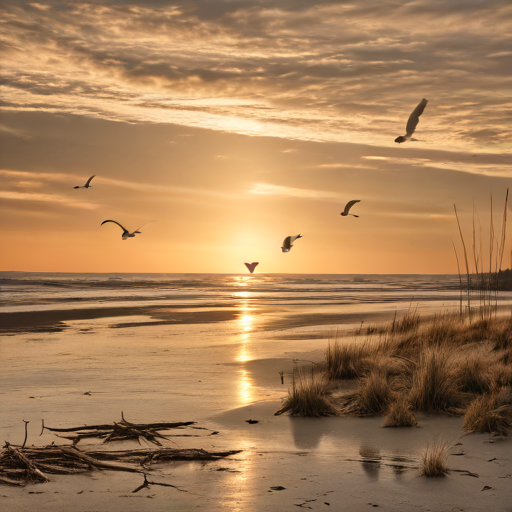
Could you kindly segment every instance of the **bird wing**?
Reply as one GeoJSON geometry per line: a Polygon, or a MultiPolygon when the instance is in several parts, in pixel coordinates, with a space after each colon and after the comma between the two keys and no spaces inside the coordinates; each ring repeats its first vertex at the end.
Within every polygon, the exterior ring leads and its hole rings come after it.
{"type": "Polygon", "coordinates": [[[423,112],[428,102],[424,97],[413,111],[410,116],[407,123],[406,127],[406,131],[407,135],[411,136],[414,132],[419,122],[419,118],[423,112]]]}
{"type": "Polygon", "coordinates": [[[152,222],[156,222],[155,220],[151,220],[146,222],[145,223],[135,230],[134,233],[137,232],[144,226],[148,223],[152,222]]]}
{"type": "Polygon", "coordinates": [[[94,175],[90,177],[87,181],[85,186],[87,187],[91,184],[90,183],[92,180],[96,175],[94,175]]]}
{"type": "Polygon", "coordinates": [[[350,200],[346,205],[343,213],[346,214],[348,214],[349,211],[352,206],[358,202],[360,202],[360,200],[350,200]]]}
{"type": "Polygon", "coordinates": [[[253,273],[255,268],[259,263],[258,262],[254,262],[252,263],[245,263],[245,265],[250,272],[251,273],[253,273]]]}
{"type": "Polygon", "coordinates": [[[284,239],[282,247],[284,249],[289,249],[291,245],[292,239],[292,238],[293,237],[289,236],[284,239]]]}
{"type": "Polygon", "coordinates": [[[106,223],[111,222],[116,224],[122,228],[124,232],[123,235],[124,237],[124,235],[129,233],[130,232],[119,223],[117,221],[111,220],[104,220],[101,225],[105,224],[106,223]]]}

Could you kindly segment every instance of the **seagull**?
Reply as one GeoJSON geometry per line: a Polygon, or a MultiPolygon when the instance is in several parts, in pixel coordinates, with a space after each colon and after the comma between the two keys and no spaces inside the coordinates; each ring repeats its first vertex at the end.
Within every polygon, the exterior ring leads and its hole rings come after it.
{"type": "Polygon", "coordinates": [[[397,137],[395,140],[396,143],[402,143],[410,139],[414,141],[415,139],[411,139],[412,136],[419,122],[419,118],[423,112],[428,102],[424,97],[413,111],[410,116],[407,123],[406,128],[406,135],[397,137]]]}
{"type": "Polygon", "coordinates": [[[360,200],[352,200],[347,203],[343,212],[341,212],[341,216],[346,216],[351,215],[355,217],[359,217],[358,215],[352,214],[349,213],[350,208],[356,203],[360,202],[360,200]]]}
{"type": "Polygon", "coordinates": [[[85,188],[89,188],[91,187],[90,183],[92,180],[96,175],[94,175],[89,178],[84,186],[75,186],[74,189],[85,188]]]}
{"type": "Polygon", "coordinates": [[[302,237],[301,233],[300,235],[286,237],[283,242],[283,246],[281,248],[283,253],[284,252],[289,252],[293,246],[292,243],[293,242],[297,239],[302,237]]]}
{"type": "Polygon", "coordinates": [[[140,234],[140,229],[145,225],[150,222],[156,222],[154,221],[148,221],[142,225],[133,232],[131,233],[119,223],[117,221],[111,220],[104,220],[101,225],[110,222],[114,223],[121,227],[122,230],[123,228],[122,240],[125,240],[130,237],[135,237],[136,234],[140,234]]]}
{"type": "Polygon", "coordinates": [[[259,263],[260,262],[254,262],[252,263],[244,263],[247,268],[250,271],[251,275],[254,271],[256,267],[259,263]]]}

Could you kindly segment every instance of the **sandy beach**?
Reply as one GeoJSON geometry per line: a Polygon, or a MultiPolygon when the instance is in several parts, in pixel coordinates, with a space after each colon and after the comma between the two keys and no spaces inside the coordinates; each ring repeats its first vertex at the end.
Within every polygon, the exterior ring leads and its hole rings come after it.
{"type": "MultiPolygon", "coordinates": [[[[51,482],[18,488],[3,485],[0,489],[2,504],[10,510],[81,511],[183,510],[284,511],[302,508],[313,510],[411,510],[510,511],[512,468],[512,442],[486,434],[462,435],[462,418],[439,415],[418,415],[419,428],[383,429],[381,417],[366,418],[344,417],[320,418],[274,416],[287,393],[294,367],[321,361],[330,339],[352,331],[362,323],[377,323],[391,319],[396,312],[410,309],[409,300],[387,304],[320,304],[313,299],[306,303],[296,291],[278,304],[270,304],[268,298],[250,301],[258,292],[245,286],[245,295],[196,305],[156,303],[153,295],[128,306],[118,295],[106,303],[91,298],[85,306],[43,297],[37,304],[26,297],[0,311],[2,334],[0,345],[2,365],[0,395],[2,410],[0,429],[3,440],[18,446],[24,441],[24,421],[29,421],[27,445],[70,444],[47,430],[40,436],[42,418],[52,428],[120,421],[122,413],[131,422],[196,421],[197,425],[220,432],[214,436],[169,438],[165,446],[214,450],[243,450],[238,454],[214,462],[179,462],[154,464],[147,479],[176,485],[179,489],[153,485],[133,494],[143,481],[142,475],[95,470],[85,475],[51,475],[51,482]],[[450,443],[447,477],[429,479],[419,475],[420,454],[427,444],[440,439],[450,443]]],[[[435,299],[418,305],[428,313],[433,304],[449,302],[437,292],[435,299]]],[[[85,440],[78,447],[104,449],[98,440],[85,440]]],[[[126,441],[108,449],[139,448],[139,443],[126,441]]]]}

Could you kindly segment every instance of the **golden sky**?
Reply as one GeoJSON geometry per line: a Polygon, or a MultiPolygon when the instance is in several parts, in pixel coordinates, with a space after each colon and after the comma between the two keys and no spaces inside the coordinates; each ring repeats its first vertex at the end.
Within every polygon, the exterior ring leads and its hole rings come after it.
{"type": "Polygon", "coordinates": [[[259,272],[350,273],[451,273],[457,270],[451,239],[460,247],[452,204],[456,203],[469,240],[474,206],[486,246],[492,193],[495,226],[499,227],[506,189],[512,182],[511,130],[512,48],[509,35],[512,18],[512,3],[498,0],[339,1],[273,0],[205,0],[163,1],[25,2],[8,0],[2,3],[0,47],[2,52],[0,146],[0,270],[83,272],[245,272],[244,261],[260,261],[259,272]],[[412,141],[399,145],[393,140],[404,133],[408,115],[423,97],[429,100],[412,141]],[[148,220],[153,220],[134,238],[122,242],[120,227],[100,224],[105,219],[115,219],[132,231],[148,220]],[[279,250],[285,236],[303,234],[288,255],[279,250]],[[361,217],[340,217],[346,201],[361,199],[352,211],[361,217]],[[91,188],[74,190],[95,173],[91,188]]]}

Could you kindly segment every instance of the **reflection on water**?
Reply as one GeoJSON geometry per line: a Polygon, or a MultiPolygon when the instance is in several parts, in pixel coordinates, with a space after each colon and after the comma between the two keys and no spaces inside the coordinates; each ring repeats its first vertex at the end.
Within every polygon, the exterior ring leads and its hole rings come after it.
{"type": "Polygon", "coordinates": [[[247,333],[243,333],[242,335],[241,333],[242,343],[240,347],[240,351],[236,359],[237,361],[241,362],[245,362],[251,359],[249,353],[247,349],[246,344],[249,340],[249,334],[247,333]]]}
{"type": "Polygon", "coordinates": [[[251,323],[252,325],[253,320],[253,316],[249,314],[245,314],[240,316],[239,321],[241,324],[244,331],[250,331],[252,328],[251,323]]]}
{"type": "Polygon", "coordinates": [[[365,445],[361,445],[359,451],[360,456],[363,460],[362,465],[363,469],[368,477],[374,480],[378,480],[379,476],[379,472],[381,468],[381,461],[380,450],[372,446],[365,445]]]}
{"type": "MultiPolygon", "coordinates": [[[[236,360],[243,363],[251,359],[248,347],[251,340],[250,335],[254,318],[250,311],[247,298],[243,299],[237,304],[237,307],[241,313],[238,318],[238,323],[242,331],[239,335],[240,337],[240,350],[236,358],[236,360]]],[[[252,383],[247,370],[241,369],[239,373],[240,374],[239,383],[239,394],[241,402],[244,405],[254,400],[254,397],[252,391],[252,383]]],[[[251,294],[248,292],[237,292],[236,296],[247,297],[251,294]]]]}
{"type": "MultiPolygon", "coordinates": [[[[251,341],[250,336],[250,332],[253,328],[253,324],[255,317],[251,314],[251,310],[248,304],[248,299],[242,300],[237,304],[237,309],[241,311],[237,321],[239,327],[243,332],[239,334],[240,338],[240,351],[236,359],[237,361],[244,362],[250,359],[248,350],[247,349],[248,343],[251,341]]],[[[239,292],[242,293],[249,293],[247,292],[239,292]]]]}
{"type": "MultiPolygon", "coordinates": [[[[233,279],[233,284],[237,286],[243,287],[248,286],[249,283],[251,278],[250,276],[235,276],[233,279]]],[[[235,292],[235,296],[236,294],[238,292],[235,292]]]]}
{"type": "Polygon", "coordinates": [[[248,371],[242,368],[239,372],[239,397],[242,404],[245,405],[254,401],[252,389],[252,382],[248,371]]]}
{"type": "Polygon", "coordinates": [[[319,418],[307,418],[293,417],[291,423],[293,439],[296,447],[301,450],[312,450],[317,448],[324,434],[322,428],[323,426],[319,418]]]}

